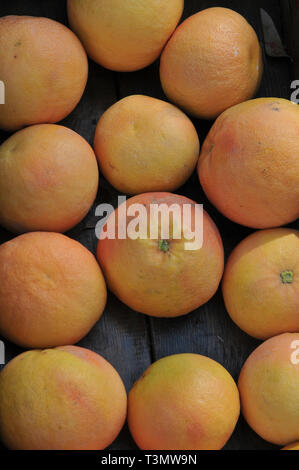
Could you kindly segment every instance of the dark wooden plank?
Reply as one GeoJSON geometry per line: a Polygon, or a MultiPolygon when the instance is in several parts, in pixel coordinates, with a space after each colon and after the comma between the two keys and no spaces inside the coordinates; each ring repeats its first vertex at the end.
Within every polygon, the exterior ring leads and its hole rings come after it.
{"type": "MultiPolygon", "coordinates": [[[[93,350],[102,355],[115,366],[125,383],[128,391],[136,379],[148,366],[151,362],[150,349],[150,343],[147,326],[147,321],[143,316],[131,311],[110,293],[104,315],[88,335],[79,344],[93,350]]],[[[88,84],[82,100],[76,108],[61,124],[71,128],[81,135],[92,144],[96,123],[103,112],[117,100],[115,74],[90,61],[88,84]]],[[[45,16],[67,24],[66,3],[58,0],[53,1],[45,0],[37,2],[33,0],[26,1],[16,0],[2,0],[0,7],[0,17],[10,14],[45,16]]],[[[116,204],[117,198],[117,192],[101,177],[99,192],[95,204],[84,220],[67,235],[79,241],[95,254],[97,242],[95,234],[95,227],[97,220],[95,216],[95,206],[103,202],[116,204]]],[[[118,438],[111,446],[111,449],[132,449],[136,447],[126,427],[118,438]]],[[[22,350],[5,340],[7,362],[22,350]]],[[[0,242],[4,242],[14,236],[0,227],[0,242]]],[[[9,134],[2,132],[0,136],[1,143],[9,134]]]]}
{"type": "MultiPolygon", "coordinates": [[[[149,319],[153,349],[153,360],[175,353],[192,352],[206,355],[216,360],[225,366],[236,380],[243,363],[254,348],[258,345],[259,341],[249,337],[233,324],[226,312],[220,289],[214,298],[201,308],[185,317],[174,319],[149,319]]],[[[185,7],[183,19],[205,8],[216,6],[221,6],[231,8],[243,15],[256,30],[262,45],[265,65],[264,76],[258,96],[273,96],[290,98],[290,65],[288,59],[273,59],[266,56],[263,43],[263,36],[259,12],[260,7],[264,8],[273,18],[281,34],[281,13],[279,1],[265,0],[253,2],[249,0],[244,1],[234,0],[220,1],[198,0],[185,0],[185,7]]],[[[221,215],[208,201],[201,189],[196,173],[177,193],[185,195],[202,204],[215,221],[220,230],[224,243],[226,256],[232,251],[233,247],[253,231],[233,223],[221,215]]],[[[159,61],[149,67],[133,74],[118,74],[118,89],[120,98],[135,93],[145,94],[162,99],[166,99],[161,87],[159,77],[159,61]]],[[[226,448],[231,449],[270,449],[274,447],[259,438],[241,418],[234,434],[226,448]]],[[[202,142],[209,129],[210,123],[199,120],[193,120],[202,142]]]]}

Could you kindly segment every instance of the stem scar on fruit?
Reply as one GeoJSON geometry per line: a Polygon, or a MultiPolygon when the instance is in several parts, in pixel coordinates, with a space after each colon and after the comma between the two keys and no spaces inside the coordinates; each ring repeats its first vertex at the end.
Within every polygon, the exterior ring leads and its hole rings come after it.
{"type": "Polygon", "coordinates": [[[293,272],[290,270],[286,270],[282,272],[281,272],[280,276],[284,284],[291,284],[293,281],[293,272]]]}
{"type": "Polygon", "coordinates": [[[170,245],[170,242],[166,240],[159,240],[158,245],[159,245],[159,249],[164,252],[166,253],[169,249],[170,245]]]}

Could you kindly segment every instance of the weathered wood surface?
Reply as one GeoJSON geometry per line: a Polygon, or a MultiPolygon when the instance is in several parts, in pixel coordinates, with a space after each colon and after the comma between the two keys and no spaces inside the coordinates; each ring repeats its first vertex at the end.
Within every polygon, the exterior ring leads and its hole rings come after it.
{"type": "MultiPolygon", "coordinates": [[[[241,367],[247,357],[259,343],[238,329],[229,318],[225,310],[220,289],[213,299],[204,306],[187,316],[172,320],[150,318],[132,311],[110,294],[106,311],[102,318],[80,345],[87,347],[101,354],[116,367],[123,379],[128,390],[146,367],[153,361],[166,355],[183,352],[194,352],[206,355],[220,362],[237,378],[241,367]]],[[[91,62],[88,85],[81,102],[63,124],[75,130],[92,144],[95,127],[98,119],[109,106],[122,97],[132,94],[139,93],[165,99],[159,80],[159,61],[140,72],[126,74],[110,72],[91,62]]],[[[245,0],[208,1],[202,0],[185,0],[184,19],[202,9],[213,6],[223,6],[234,9],[246,17],[255,29],[263,47],[263,36],[259,11],[261,6],[272,16],[280,33],[282,34],[282,6],[279,0],[263,0],[259,1],[245,0]]],[[[187,196],[204,205],[215,221],[219,228],[224,241],[226,256],[230,253],[234,246],[252,231],[233,223],[223,217],[206,199],[195,175],[177,192],[187,196]]],[[[37,2],[33,0],[2,0],[0,6],[0,17],[10,14],[45,16],[67,24],[65,1],[57,0],[41,0],[37,2]]],[[[290,98],[291,65],[289,59],[275,59],[267,57],[264,52],[265,72],[258,96],[270,96],[290,98]]],[[[101,202],[116,203],[118,193],[101,177],[100,189],[95,205],[83,222],[67,234],[78,240],[94,253],[97,241],[94,230],[97,220],[95,216],[95,206],[101,202]]],[[[270,449],[274,447],[259,438],[241,418],[234,434],[225,449],[270,449]]],[[[111,449],[136,449],[126,427],[115,442],[111,445],[111,449]]],[[[194,120],[202,143],[211,123],[194,120]]],[[[19,348],[5,341],[7,361],[22,351],[19,348]]],[[[0,243],[14,236],[0,228],[0,243]]],[[[0,136],[0,143],[9,135],[2,132],[0,136]]]]}

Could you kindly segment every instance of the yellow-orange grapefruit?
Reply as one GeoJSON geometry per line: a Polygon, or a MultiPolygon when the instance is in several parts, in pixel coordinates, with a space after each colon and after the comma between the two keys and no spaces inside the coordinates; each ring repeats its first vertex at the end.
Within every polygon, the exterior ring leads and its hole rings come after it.
{"type": "Polygon", "coordinates": [[[299,106],[287,100],[278,98],[260,98],[242,103],[227,110],[217,119],[204,143],[198,165],[199,178],[204,191],[212,203],[227,217],[235,222],[254,228],[269,228],[284,225],[299,218],[299,106]]]}
{"type": "Polygon", "coordinates": [[[18,450],[98,450],[106,448],[117,436],[125,422],[127,397],[123,383],[116,370],[103,358],[94,352],[75,346],[63,346],[56,349],[28,351],[16,357],[6,365],[0,374],[0,434],[4,443],[9,449],[18,450]]]}
{"type": "Polygon", "coordinates": [[[261,48],[255,31],[241,15],[231,9],[215,7],[203,10],[185,20],[176,30],[163,51],[161,58],[160,73],[162,86],[169,99],[189,113],[197,117],[208,119],[213,119],[229,107],[253,97],[259,87],[263,68],[261,48]]]}
{"type": "Polygon", "coordinates": [[[83,245],[61,234],[46,232],[34,232],[21,235],[5,243],[0,246],[0,334],[19,345],[28,348],[40,348],[58,346],[76,343],[85,336],[101,316],[105,307],[107,294],[105,282],[100,268],[95,258],[83,245]]]}
{"type": "Polygon", "coordinates": [[[195,127],[186,115],[176,107],[164,101],[141,95],[134,95],[123,99],[112,106],[104,113],[98,123],[96,130],[94,144],[95,151],[103,174],[116,189],[127,194],[135,194],[153,191],[173,191],[186,182],[193,172],[199,157],[199,140],[195,127]]]}
{"type": "Polygon", "coordinates": [[[259,231],[249,236],[236,247],[228,259],[225,269],[222,287],[226,308],[233,321],[242,329],[256,338],[265,339],[286,332],[299,332],[299,231],[285,228],[278,228],[259,231]]]}
{"type": "Polygon", "coordinates": [[[5,104],[1,104],[0,123],[0,128],[10,131],[16,130],[31,124],[46,123],[55,123],[67,116],[75,107],[80,100],[86,86],[88,71],[88,62],[84,48],[74,33],[64,25],[51,19],[27,16],[7,16],[0,19],[0,80],[5,84],[5,104]]]}
{"type": "Polygon", "coordinates": [[[219,450],[226,444],[234,429],[239,416],[240,407],[238,389],[233,379],[224,367],[210,358],[196,354],[179,354],[163,358],[151,365],[134,385],[129,394],[128,407],[128,421],[130,430],[139,448],[145,450],[219,450]]]}
{"type": "Polygon", "coordinates": [[[290,444],[289,445],[284,447],[282,450],[299,450],[299,440],[298,442],[290,444]]]}
{"type": "Polygon", "coordinates": [[[68,16],[71,27],[78,34],[86,49],[89,56],[95,61],[107,68],[112,70],[128,72],[144,68],[156,60],[160,54],[165,44],[173,32],[179,21],[183,11],[184,0],[125,0],[67,0],[68,16]]]}
{"type": "Polygon", "coordinates": [[[267,340],[258,347],[249,357],[242,368],[238,384],[240,393],[242,413],[252,429],[264,439],[274,444],[281,445],[291,444],[299,439],[299,333],[286,333],[267,340]]]}
{"type": "Polygon", "coordinates": [[[217,227],[205,210],[201,221],[195,202],[185,197],[168,193],[156,193],[152,192],[134,196],[112,213],[102,231],[98,245],[97,254],[109,287],[120,300],[136,311],[156,317],[174,317],[186,314],[207,302],[216,292],[223,274],[224,258],[222,241],[217,227]],[[110,230],[115,221],[116,230],[110,230]],[[203,237],[201,246],[200,239],[201,230],[203,237]]]}
{"type": "Polygon", "coordinates": [[[98,187],[98,169],[95,155],[89,144],[77,133],[63,126],[52,124],[42,124],[28,127],[15,133],[0,146],[0,224],[12,231],[18,233],[38,230],[64,232],[70,229],[82,220],[89,210],[96,196],[98,187]]]}

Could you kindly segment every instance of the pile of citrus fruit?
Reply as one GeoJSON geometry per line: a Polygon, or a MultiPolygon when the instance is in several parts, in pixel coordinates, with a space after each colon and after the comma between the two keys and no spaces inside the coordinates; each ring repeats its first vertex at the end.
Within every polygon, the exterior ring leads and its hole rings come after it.
{"type": "MultiPolygon", "coordinates": [[[[10,449],[105,449],[117,437],[127,417],[130,430],[140,450],[215,450],[222,449],[234,431],[241,410],[249,425],[265,440],[288,449],[298,449],[299,433],[299,231],[283,227],[299,217],[299,107],[283,98],[255,98],[263,72],[262,52],[255,31],[240,14],[225,8],[208,8],[188,18],[178,26],[184,7],[184,0],[84,0],[68,0],[69,28],[48,18],[13,16],[0,18],[0,79],[6,86],[6,103],[0,107],[0,128],[14,133],[0,146],[0,224],[17,236],[0,246],[0,334],[27,350],[8,363],[0,373],[0,437],[10,449]],[[162,358],[146,370],[127,395],[119,374],[106,360],[94,352],[74,345],[90,331],[105,310],[108,288],[131,309],[155,317],[175,317],[188,314],[212,298],[221,282],[226,309],[233,321],[248,334],[264,341],[249,357],[243,367],[237,384],[223,366],[200,354],[179,354],[162,358]],[[160,57],[160,82],[171,103],[138,94],[124,98],[106,110],[97,123],[93,148],[77,133],[57,123],[73,110],[82,97],[88,78],[88,58],[113,71],[130,72],[144,68],[160,57]],[[184,221],[184,206],[190,206],[189,223],[195,228],[197,203],[175,193],[189,178],[197,167],[199,183],[210,201],[227,219],[257,230],[235,247],[225,266],[223,246],[219,230],[207,212],[202,211],[202,247],[185,249],[190,237],[170,219],[167,235],[158,224],[156,238],[135,236],[137,227],[132,225],[135,204],[142,205],[144,217],[138,221],[148,236],[152,228],[151,206],[175,207],[184,221]],[[96,198],[99,184],[99,171],[118,191],[132,196],[127,202],[128,217],[124,229],[129,236],[100,237],[96,259],[84,246],[62,234],[83,220],[96,198]],[[203,145],[189,116],[215,120],[203,145]]],[[[113,223],[119,227],[122,209],[121,205],[108,217],[102,233],[113,223]]]]}

